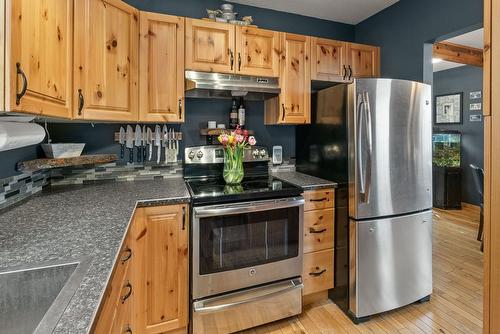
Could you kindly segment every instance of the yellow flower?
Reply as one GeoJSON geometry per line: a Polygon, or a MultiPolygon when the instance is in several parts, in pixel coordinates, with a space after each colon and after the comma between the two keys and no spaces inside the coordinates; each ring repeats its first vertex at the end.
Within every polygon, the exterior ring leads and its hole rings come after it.
{"type": "Polygon", "coordinates": [[[232,144],[234,141],[234,136],[232,135],[228,137],[228,144],[232,144]]]}

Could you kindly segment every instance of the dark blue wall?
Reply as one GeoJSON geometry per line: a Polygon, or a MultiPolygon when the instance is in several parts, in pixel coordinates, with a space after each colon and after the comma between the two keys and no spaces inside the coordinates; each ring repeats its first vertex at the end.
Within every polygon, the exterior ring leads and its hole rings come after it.
{"type": "MultiPolygon", "coordinates": [[[[235,9],[241,16],[252,15],[256,25],[263,28],[348,41],[354,41],[354,26],[350,25],[293,14],[249,6],[235,4],[235,9]]],[[[118,124],[96,124],[94,128],[89,124],[78,124],[56,123],[50,126],[54,141],[75,142],[87,142],[86,153],[103,153],[120,152],[117,144],[113,143],[113,132],[120,128],[118,124]]],[[[201,125],[205,126],[207,120],[215,120],[226,123],[231,105],[231,101],[215,100],[204,100],[186,99],[186,122],[181,128],[186,138],[182,145],[193,145],[204,144],[204,138],[199,136],[199,129],[201,125]]],[[[254,129],[259,143],[267,146],[278,145],[283,145],[285,157],[295,156],[295,126],[264,126],[263,102],[248,102],[247,118],[248,128],[254,129]]],[[[130,4],[142,10],[199,18],[206,16],[206,8],[217,8],[224,2],[215,0],[125,0],[130,4]]],[[[5,152],[0,152],[0,178],[16,174],[14,167],[17,161],[36,158],[41,155],[39,147],[34,146],[30,148],[5,152]]]]}
{"type": "Polygon", "coordinates": [[[483,75],[482,68],[466,66],[456,68],[434,73],[434,81],[433,92],[434,96],[463,92],[463,124],[455,125],[434,125],[435,129],[452,130],[457,130],[462,133],[461,154],[462,180],[462,200],[467,203],[478,205],[480,201],[474,182],[472,172],[469,165],[474,164],[483,168],[483,157],[484,153],[483,146],[483,122],[469,122],[469,116],[481,114],[483,111],[470,111],[469,108],[470,103],[482,103],[482,99],[469,100],[469,93],[473,91],[481,91],[483,75]]]}
{"type": "MultiPolygon", "coordinates": [[[[439,37],[473,30],[481,27],[483,20],[483,0],[400,0],[400,1],[381,12],[356,25],[355,36],[357,42],[381,46],[381,72],[383,77],[423,81],[424,65],[424,43],[432,42],[439,37]]],[[[432,66],[430,53],[426,60],[426,66],[432,66]]]]}

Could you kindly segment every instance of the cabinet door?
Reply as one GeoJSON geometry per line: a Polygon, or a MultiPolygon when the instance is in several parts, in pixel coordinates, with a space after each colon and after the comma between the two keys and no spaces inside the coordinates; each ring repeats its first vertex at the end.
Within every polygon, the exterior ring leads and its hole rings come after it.
{"type": "Polygon", "coordinates": [[[280,105],[281,115],[279,116],[278,123],[287,124],[299,124],[310,123],[311,112],[310,109],[310,95],[311,91],[310,74],[310,36],[305,36],[286,33],[282,33],[282,50],[283,52],[281,62],[281,84],[280,105]]]}
{"type": "Polygon", "coordinates": [[[213,72],[234,73],[235,69],[235,26],[230,24],[213,22],[209,21],[188,18],[186,21],[186,69],[198,71],[213,72]]]}
{"type": "Polygon", "coordinates": [[[236,59],[236,72],[241,74],[248,75],[271,77],[279,77],[279,65],[280,45],[279,32],[249,27],[236,26],[236,48],[237,52],[236,59]]]}
{"type": "Polygon", "coordinates": [[[118,0],[75,0],[75,26],[74,69],[75,80],[73,89],[75,118],[91,120],[126,121],[138,121],[138,113],[138,11],[132,7],[118,0]]]}
{"type": "Polygon", "coordinates": [[[0,1],[0,110],[6,110],[5,105],[5,94],[6,82],[10,81],[6,81],[5,70],[5,41],[6,33],[5,28],[6,14],[5,9],[6,6],[5,1],[0,1]]]}
{"type": "Polygon", "coordinates": [[[380,76],[380,51],[378,47],[371,46],[351,43],[346,43],[348,44],[347,51],[347,61],[349,65],[351,72],[349,76],[351,78],[365,78],[376,77],[380,76]]]}
{"type": "Polygon", "coordinates": [[[144,122],[184,122],[184,18],[173,16],[144,12],[140,12],[140,98],[140,112],[139,121],[144,122]]]}
{"type": "Polygon", "coordinates": [[[135,243],[136,259],[140,259],[140,265],[134,267],[135,272],[134,281],[139,282],[135,295],[138,301],[137,310],[139,328],[138,333],[162,333],[186,327],[188,322],[188,211],[186,205],[174,205],[170,206],[139,208],[132,229],[132,237],[135,243]]]}
{"type": "Polygon", "coordinates": [[[9,111],[19,111],[67,118],[71,117],[72,54],[73,40],[73,2],[65,0],[41,0],[37,1],[23,0],[7,1],[7,15],[10,15],[10,24],[8,28],[8,38],[10,50],[6,60],[10,77],[5,81],[9,83],[7,95],[8,102],[6,106],[9,111]]]}
{"type": "Polygon", "coordinates": [[[313,80],[318,80],[340,82],[346,81],[347,73],[346,51],[347,43],[339,41],[312,37],[311,40],[311,76],[313,80]]]}

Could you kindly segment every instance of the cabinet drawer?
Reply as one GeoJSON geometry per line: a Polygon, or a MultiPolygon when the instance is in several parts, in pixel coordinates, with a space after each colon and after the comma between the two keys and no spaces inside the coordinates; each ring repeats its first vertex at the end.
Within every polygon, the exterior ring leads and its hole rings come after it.
{"type": "Polygon", "coordinates": [[[308,211],[304,213],[304,230],[303,251],[306,253],[333,248],[334,244],[334,209],[324,209],[320,210],[308,211]]]}
{"type": "Polygon", "coordinates": [[[323,189],[304,192],[304,197],[305,201],[304,210],[306,211],[322,209],[329,208],[334,208],[334,189],[323,189]]]}
{"type": "Polygon", "coordinates": [[[328,250],[325,250],[304,254],[303,261],[303,273],[302,275],[304,286],[303,294],[306,295],[330,289],[334,287],[334,277],[333,273],[334,257],[333,248],[328,250]]]}

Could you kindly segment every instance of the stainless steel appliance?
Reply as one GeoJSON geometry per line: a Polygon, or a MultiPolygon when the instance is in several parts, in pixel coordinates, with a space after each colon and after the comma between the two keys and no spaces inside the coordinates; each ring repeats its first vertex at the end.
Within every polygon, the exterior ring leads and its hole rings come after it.
{"type": "Polygon", "coordinates": [[[414,302],[428,299],[432,291],[432,134],[431,87],[424,84],[402,80],[382,79],[359,79],[351,84],[343,84],[315,91],[313,95],[313,125],[297,128],[297,170],[335,181],[340,185],[336,192],[335,275],[336,288],[330,292],[330,297],[356,321],[362,321],[368,316],[394,309],[414,302]]]}
{"type": "Polygon", "coordinates": [[[192,309],[192,333],[231,333],[301,313],[302,301],[302,257],[303,201],[300,188],[268,175],[268,151],[263,147],[247,150],[244,157],[245,177],[240,185],[226,185],[222,178],[223,150],[221,146],[186,147],[184,174],[192,199],[191,243],[192,247],[191,287],[192,309]]]}

